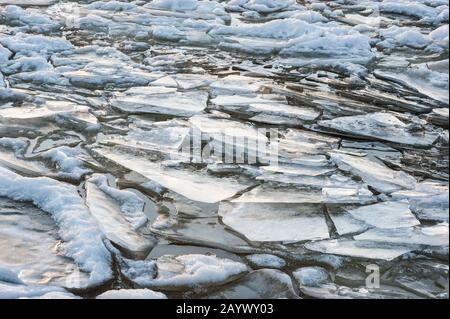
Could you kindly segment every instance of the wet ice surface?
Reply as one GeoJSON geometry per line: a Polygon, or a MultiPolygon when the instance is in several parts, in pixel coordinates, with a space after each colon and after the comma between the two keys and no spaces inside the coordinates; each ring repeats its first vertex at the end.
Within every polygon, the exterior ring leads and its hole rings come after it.
{"type": "Polygon", "coordinates": [[[449,209],[448,186],[448,1],[403,1],[187,0],[117,1],[0,0],[0,298],[251,298],[448,298],[448,235],[449,209]],[[380,288],[366,287],[367,269],[380,268],[380,288]]]}

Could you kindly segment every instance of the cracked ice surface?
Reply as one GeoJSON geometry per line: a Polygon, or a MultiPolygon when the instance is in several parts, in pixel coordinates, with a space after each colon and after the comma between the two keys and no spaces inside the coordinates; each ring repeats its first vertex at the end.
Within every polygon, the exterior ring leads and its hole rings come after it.
{"type": "Polygon", "coordinates": [[[449,162],[448,107],[448,0],[315,1],[277,0],[182,0],[116,1],[0,0],[0,298],[253,298],[448,298],[448,224],[449,218],[448,173],[449,162]],[[364,287],[367,264],[378,264],[382,273],[380,290],[364,287]]]}

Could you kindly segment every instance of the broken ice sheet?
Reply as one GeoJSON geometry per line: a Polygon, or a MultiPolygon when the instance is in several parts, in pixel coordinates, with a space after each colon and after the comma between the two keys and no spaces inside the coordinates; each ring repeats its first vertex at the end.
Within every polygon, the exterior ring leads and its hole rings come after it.
{"type": "Polygon", "coordinates": [[[392,260],[412,250],[408,245],[403,245],[387,244],[376,242],[363,240],[359,241],[346,239],[334,239],[330,240],[309,242],[305,244],[305,248],[314,251],[326,254],[331,254],[363,258],[371,259],[392,260]]]}
{"type": "Polygon", "coordinates": [[[418,184],[415,190],[403,190],[395,192],[391,194],[392,198],[399,200],[408,200],[410,204],[410,208],[420,220],[430,221],[447,222],[449,221],[449,198],[448,194],[449,188],[447,183],[432,181],[425,181],[418,184]]]}
{"type": "Polygon", "coordinates": [[[415,246],[448,246],[449,242],[449,226],[446,222],[432,226],[425,226],[407,227],[391,229],[374,228],[362,234],[355,236],[354,238],[359,241],[370,241],[380,243],[397,244],[415,246]]]}
{"type": "Polygon", "coordinates": [[[139,261],[123,260],[121,269],[124,276],[137,285],[141,287],[152,288],[167,291],[182,291],[188,289],[222,285],[238,278],[248,272],[248,268],[245,264],[227,259],[217,257],[213,255],[204,255],[194,254],[190,255],[172,256],[166,255],[154,260],[139,261]]]}
{"type": "Polygon", "coordinates": [[[95,148],[94,152],[126,168],[136,172],[159,184],[164,187],[182,195],[187,198],[200,202],[211,203],[215,203],[224,200],[233,196],[237,193],[246,189],[252,185],[250,182],[242,182],[229,178],[218,178],[201,171],[193,171],[186,169],[179,168],[165,167],[158,163],[150,161],[141,156],[137,156],[130,152],[126,153],[117,149],[105,148],[95,148]]]}
{"type": "Polygon", "coordinates": [[[389,141],[395,143],[423,147],[430,147],[437,138],[437,134],[425,131],[417,132],[412,132],[411,127],[406,124],[390,113],[370,113],[372,114],[336,118],[331,120],[318,121],[319,126],[351,136],[376,139],[380,140],[389,141]]]}
{"type": "Polygon", "coordinates": [[[21,124],[36,124],[41,125],[46,122],[58,119],[62,121],[66,119],[85,126],[97,125],[97,118],[93,115],[89,113],[89,107],[65,101],[46,101],[46,103],[42,105],[35,105],[31,104],[18,107],[13,107],[0,109],[0,119],[14,123],[21,124]]]}
{"type": "Polygon", "coordinates": [[[192,244],[223,249],[223,250],[240,253],[251,252],[252,250],[248,242],[226,229],[226,228],[223,224],[219,222],[217,217],[203,218],[184,218],[178,217],[160,216],[152,226],[152,232],[163,236],[170,239],[171,241],[178,242],[185,244],[192,244]]]}
{"type": "Polygon", "coordinates": [[[216,292],[206,296],[205,297],[212,299],[297,299],[299,298],[293,286],[291,278],[286,274],[278,270],[268,269],[260,269],[252,272],[239,280],[230,284],[216,292]]]}
{"type": "Polygon", "coordinates": [[[409,261],[405,261],[397,263],[382,277],[384,277],[397,283],[399,286],[411,291],[420,296],[426,298],[445,298],[448,294],[448,276],[449,268],[448,264],[449,263],[426,259],[417,259],[412,263],[409,261]]]}
{"type": "Polygon", "coordinates": [[[417,65],[413,65],[406,69],[402,69],[401,72],[386,72],[376,71],[374,75],[384,78],[411,88],[436,100],[446,104],[449,104],[448,92],[449,86],[448,81],[448,68],[447,70],[447,74],[430,70],[426,64],[419,64],[417,65]]]}
{"type": "Polygon", "coordinates": [[[203,91],[196,91],[180,92],[175,88],[157,87],[151,86],[149,87],[134,87],[122,93],[116,93],[114,97],[111,101],[111,105],[123,112],[136,114],[143,113],[177,116],[192,116],[200,113],[206,108],[207,104],[208,94],[203,91]]]}
{"type": "Polygon", "coordinates": [[[210,101],[217,109],[234,113],[242,114],[242,116],[246,116],[251,115],[250,120],[256,122],[295,125],[300,125],[305,122],[312,121],[319,117],[320,113],[316,110],[314,108],[302,106],[294,106],[287,104],[286,100],[277,96],[274,96],[270,99],[263,95],[259,97],[232,95],[220,95],[210,101]]]}
{"type": "Polygon", "coordinates": [[[125,255],[131,258],[138,257],[145,257],[150,251],[153,246],[153,242],[145,238],[137,232],[122,214],[121,209],[118,202],[102,191],[96,184],[96,179],[87,180],[86,187],[86,202],[92,214],[98,223],[102,231],[109,240],[121,250],[123,251],[125,255]]]}
{"type": "Polygon", "coordinates": [[[361,204],[373,202],[375,199],[372,193],[367,188],[361,187],[345,187],[341,188],[329,187],[325,187],[320,190],[295,188],[285,186],[281,187],[268,184],[263,184],[263,185],[256,187],[250,191],[245,193],[241,196],[232,200],[233,203],[295,203],[299,204],[316,203],[361,203],[361,204]]]}
{"type": "Polygon", "coordinates": [[[139,149],[162,151],[165,153],[171,154],[171,156],[176,156],[176,155],[187,140],[190,130],[190,125],[184,121],[178,120],[171,120],[167,121],[151,123],[149,126],[144,123],[134,122],[134,127],[130,129],[127,135],[118,135],[106,136],[102,143],[122,145],[139,149]]]}
{"type": "Polygon", "coordinates": [[[269,143],[269,139],[267,138],[265,130],[260,131],[254,126],[250,124],[228,119],[216,118],[208,116],[194,116],[189,119],[189,122],[192,123],[193,128],[200,132],[202,140],[207,142],[212,141],[220,144],[224,143],[232,148],[239,147],[254,151],[259,147],[264,146],[269,143]]]}
{"type": "Polygon", "coordinates": [[[369,159],[368,157],[362,156],[356,156],[335,152],[332,153],[330,153],[332,161],[342,170],[357,176],[361,177],[363,181],[377,191],[383,193],[389,193],[400,190],[407,189],[414,189],[416,185],[416,179],[402,171],[396,171],[389,168],[379,161],[369,159]]]}
{"type": "Polygon", "coordinates": [[[367,206],[364,206],[354,209],[348,211],[353,217],[377,228],[395,228],[408,227],[420,225],[420,223],[414,216],[409,208],[409,203],[404,201],[400,202],[384,202],[367,206]]]}
{"type": "Polygon", "coordinates": [[[342,140],[341,144],[340,151],[363,155],[369,155],[370,157],[374,157],[381,160],[385,162],[393,162],[399,165],[403,156],[401,152],[391,147],[379,142],[359,142],[347,140],[342,140]]]}
{"type": "Polygon", "coordinates": [[[12,150],[6,149],[0,145],[0,166],[8,168],[21,173],[28,176],[35,176],[33,177],[42,176],[50,176],[52,175],[49,169],[44,165],[38,162],[24,160],[17,157],[12,150]]]}
{"type": "Polygon", "coordinates": [[[305,130],[290,129],[278,140],[279,162],[305,164],[304,159],[312,166],[315,160],[316,165],[324,165],[328,162],[324,155],[329,151],[338,147],[339,142],[339,138],[337,138],[305,130]]]}
{"type": "Polygon", "coordinates": [[[274,241],[289,242],[322,239],[329,238],[328,228],[321,205],[270,204],[254,203],[232,203],[234,204],[221,203],[219,213],[222,218],[222,222],[242,234],[251,241],[256,241],[269,242],[274,241]]]}
{"type": "Polygon", "coordinates": [[[361,220],[357,219],[350,214],[344,211],[338,212],[331,209],[329,212],[330,217],[335,227],[338,234],[342,236],[343,235],[359,233],[363,232],[372,227],[368,224],[361,220]]]}

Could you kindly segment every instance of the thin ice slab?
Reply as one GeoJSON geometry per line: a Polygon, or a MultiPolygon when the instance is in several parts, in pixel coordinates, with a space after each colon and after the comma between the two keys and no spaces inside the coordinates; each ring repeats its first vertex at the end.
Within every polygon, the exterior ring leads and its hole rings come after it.
{"type": "Polygon", "coordinates": [[[333,240],[317,241],[305,244],[305,247],[310,250],[326,254],[332,254],[344,256],[356,257],[370,259],[392,260],[412,250],[405,245],[395,245],[383,244],[371,241],[359,241],[344,239],[331,239],[333,240]]]}
{"type": "Polygon", "coordinates": [[[269,242],[278,241],[299,241],[323,239],[329,238],[329,233],[325,217],[319,206],[315,205],[301,205],[250,203],[231,204],[223,203],[220,206],[219,213],[224,223],[247,237],[251,241],[269,242]]]}
{"type": "Polygon", "coordinates": [[[192,171],[181,169],[166,167],[129,153],[127,154],[110,149],[104,148],[97,148],[95,151],[106,158],[140,174],[161,185],[162,186],[193,200],[200,202],[213,203],[224,200],[233,196],[238,192],[243,191],[251,185],[238,182],[238,181],[226,178],[217,178],[198,171],[192,171]]]}
{"type": "Polygon", "coordinates": [[[111,102],[112,106],[126,113],[145,113],[166,115],[179,116],[192,116],[200,113],[206,108],[207,104],[208,94],[203,91],[197,91],[179,92],[176,88],[156,87],[134,87],[122,93],[116,93],[111,102]]]}
{"type": "Polygon", "coordinates": [[[92,181],[88,181],[86,184],[86,202],[93,216],[98,223],[102,231],[109,240],[123,251],[127,256],[134,257],[145,257],[150,251],[153,246],[153,243],[145,238],[136,231],[122,214],[119,204],[112,198],[106,194],[92,181]]]}
{"type": "Polygon", "coordinates": [[[413,132],[409,126],[390,113],[373,113],[371,114],[336,118],[332,120],[319,121],[318,124],[322,127],[353,136],[375,139],[414,146],[429,147],[438,138],[437,134],[435,134],[423,131],[419,132],[413,132]]]}
{"type": "Polygon", "coordinates": [[[181,291],[194,288],[216,286],[230,282],[238,278],[248,272],[248,268],[245,264],[227,259],[217,257],[213,255],[207,255],[193,254],[177,256],[166,255],[154,260],[138,261],[124,260],[121,269],[125,277],[140,287],[170,291],[181,291]]]}

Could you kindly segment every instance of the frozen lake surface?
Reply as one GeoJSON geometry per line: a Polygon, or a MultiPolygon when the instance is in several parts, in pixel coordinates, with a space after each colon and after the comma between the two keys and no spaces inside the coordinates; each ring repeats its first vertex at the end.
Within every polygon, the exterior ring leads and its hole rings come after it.
{"type": "Polygon", "coordinates": [[[449,8],[447,0],[316,1],[312,0],[124,0],[120,1],[0,0],[0,298],[130,298],[448,298],[449,238],[449,99],[449,8]]]}

